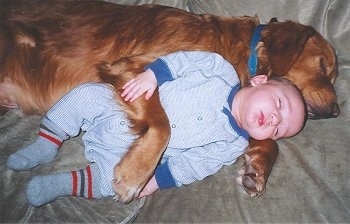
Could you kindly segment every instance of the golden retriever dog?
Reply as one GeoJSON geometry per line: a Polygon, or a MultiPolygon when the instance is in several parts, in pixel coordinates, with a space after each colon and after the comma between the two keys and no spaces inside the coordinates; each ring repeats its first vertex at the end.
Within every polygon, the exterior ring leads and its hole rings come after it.
{"type": "MultiPolygon", "coordinates": [[[[44,114],[63,95],[78,84],[86,82],[109,82],[115,86],[117,93],[126,81],[143,71],[145,65],[161,55],[180,50],[201,50],[219,53],[235,67],[240,77],[242,86],[247,84],[251,73],[264,74],[271,76],[280,76],[290,80],[300,89],[306,101],[310,118],[314,119],[335,117],[339,115],[339,109],[333,84],[337,76],[336,56],[332,47],[314,28],[290,21],[279,22],[274,18],[259,31],[254,32],[259,24],[258,18],[245,16],[239,17],[223,17],[211,15],[197,15],[176,8],[154,5],[128,6],[95,1],[2,0],[0,12],[0,102],[4,109],[19,107],[26,114],[44,114]],[[257,72],[250,72],[251,67],[257,72]]],[[[133,130],[139,136],[115,169],[115,176],[117,180],[114,184],[120,201],[127,202],[136,197],[152,175],[171,135],[167,117],[159,101],[158,95],[156,92],[150,100],[139,99],[132,103],[124,103],[116,93],[116,97],[124,106],[129,118],[133,124],[133,130]]],[[[245,155],[245,165],[239,173],[241,183],[247,192],[253,196],[262,194],[273,165],[278,154],[277,142],[271,140],[259,141],[252,139],[245,155]]]]}

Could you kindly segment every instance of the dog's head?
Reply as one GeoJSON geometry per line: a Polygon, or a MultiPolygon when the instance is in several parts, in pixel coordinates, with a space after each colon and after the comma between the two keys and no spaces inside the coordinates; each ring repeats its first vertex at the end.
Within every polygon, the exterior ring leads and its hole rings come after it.
{"type": "Polygon", "coordinates": [[[337,117],[340,113],[335,90],[333,86],[338,73],[337,68],[336,54],[332,47],[314,28],[289,21],[278,23],[276,19],[272,19],[265,30],[262,34],[262,41],[261,50],[266,56],[265,60],[268,61],[268,67],[269,75],[282,76],[293,82],[301,91],[307,104],[309,118],[313,119],[330,118],[337,117]]]}

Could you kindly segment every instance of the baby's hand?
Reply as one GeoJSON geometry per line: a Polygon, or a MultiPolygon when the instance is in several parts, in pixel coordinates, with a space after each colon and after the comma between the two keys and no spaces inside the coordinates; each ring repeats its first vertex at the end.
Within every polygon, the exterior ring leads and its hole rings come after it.
{"type": "Polygon", "coordinates": [[[142,94],[146,93],[145,98],[147,100],[152,96],[154,92],[157,87],[157,81],[155,76],[152,70],[148,69],[144,72],[139,74],[136,78],[129,80],[122,88],[125,90],[121,93],[121,97],[123,97],[125,101],[129,101],[132,102],[142,95],[142,94]]]}
{"type": "Polygon", "coordinates": [[[159,188],[157,182],[154,175],[153,177],[152,175],[152,177],[143,189],[139,195],[139,199],[140,198],[151,195],[152,194],[159,188]]]}

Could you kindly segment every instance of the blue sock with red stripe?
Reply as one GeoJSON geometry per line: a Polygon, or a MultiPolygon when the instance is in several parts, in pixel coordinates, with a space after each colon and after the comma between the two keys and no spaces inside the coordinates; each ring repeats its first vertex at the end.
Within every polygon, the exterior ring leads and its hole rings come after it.
{"type": "Polygon", "coordinates": [[[17,170],[28,170],[40,164],[50,163],[56,156],[59,148],[64,140],[68,139],[69,136],[52,122],[46,118],[44,118],[40,126],[38,137],[36,141],[30,145],[19,150],[15,153],[10,156],[7,161],[7,165],[10,169],[17,170]]]}
{"type": "Polygon", "coordinates": [[[34,177],[28,184],[26,194],[28,202],[32,205],[36,207],[46,204],[53,201],[59,197],[70,196],[75,196],[82,197],[90,199],[95,198],[102,198],[103,196],[100,189],[100,182],[101,180],[99,171],[97,165],[93,163],[88,166],[84,169],[68,172],[53,174],[54,175],[38,176],[34,177]]]}

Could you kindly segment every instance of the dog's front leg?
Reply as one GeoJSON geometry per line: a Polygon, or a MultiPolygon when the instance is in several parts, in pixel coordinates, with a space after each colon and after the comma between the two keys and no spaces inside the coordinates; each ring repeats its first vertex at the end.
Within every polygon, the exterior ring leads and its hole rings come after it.
{"type": "Polygon", "coordinates": [[[119,164],[115,168],[114,172],[115,180],[113,184],[113,187],[117,195],[116,199],[124,203],[130,202],[133,198],[138,197],[139,193],[147,183],[153,174],[154,170],[160,159],[165,149],[169,139],[170,133],[170,129],[168,119],[161,105],[158,97],[158,93],[156,93],[145,103],[136,103],[140,107],[136,109],[137,113],[141,113],[136,120],[131,120],[134,126],[137,130],[141,130],[139,137],[132,145],[124,156],[119,164]]]}
{"type": "Polygon", "coordinates": [[[242,185],[245,190],[251,197],[260,196],[264,193],[266,185],[267,180],[270,174],[279,152],[278,146],[276,141],[268,139],[259,141],[251,138],[249,146],[244,155],[245,164],[239,172],[239,176],[237,179],[238,183],[242,185]]]}
{"type": "Polygon", "coordinates": [[[124,84],[136,75],[143,71],[145,65],[155,58],[142,55],[140,56],[128,57],[122,58],[110,65],[106,63],[101,63],[98,68],[100,73],[100,77],[102,81],[112,84],[117,91],[116,96],[117,101],[124,107],[126,113],[132,124],[131,130],[137,137],[120,162],[115,166],[114,173],[113,189],[116,193],[116,199],[124,203],[128,203],[133,199],[138,196],[140,192],[152,176],[157,165],[168,143],[170,136],[170,125],[166,114],[160,103],[158,91],[155,91],[153,95],[150,99],[146,100],[142,96],[132,103],[123,101],[120,96],[124,84]]]}

